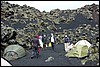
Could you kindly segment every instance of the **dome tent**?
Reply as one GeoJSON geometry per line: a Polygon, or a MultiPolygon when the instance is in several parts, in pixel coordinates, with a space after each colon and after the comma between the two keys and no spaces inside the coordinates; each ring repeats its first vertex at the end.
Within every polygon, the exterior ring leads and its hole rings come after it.
{"type": "Polygon", "coordinates": [[[65,56],[72,57],[76,57],[80,58],[84,57],[88,55],[89,46],[90,48],[91,44],[86,40],[82,40],[78,41],[75,45],[75,46],[71,51],[70,49],[66,55],[65,53],[65,56]]]}
{"type": "Polygon", "coordinates": [[[18,45],[10,45],[6,47],[4,51],[3,57],[7,60],[9,61],[12,60],[22,57],[26,55],[26,51],[25,50],[22,46],[18,45]]]}
{"type": "Polygon", "coordinates": [[[75,46],[80,45],[87,45],[89,49],[89,47],[92,45],[86,40],[82,40],[78,41],[75,45],[75,46]]]}

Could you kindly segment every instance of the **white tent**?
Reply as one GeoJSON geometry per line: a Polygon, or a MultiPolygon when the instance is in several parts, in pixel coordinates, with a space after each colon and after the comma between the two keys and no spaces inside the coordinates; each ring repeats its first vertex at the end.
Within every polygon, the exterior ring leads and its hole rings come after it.
{"type": "Polygon", "coordinates": [[[89,47],[92,45],[86,40],[82,40],[78,41],[75,45],[75,46],[78,45],[87,45],[89,49],[89,47]]]}
{"type": "Polygon", "coordinates": [[[84,57],[88,55],[89,46],[90,48],[91,44],[86,40],[82,40],[78,41],[75,45],[75,47],[70,50],[69,50],[67,54],[65,54],[65,56],[72,57],[80,57],[78,58],[84,57]]]}

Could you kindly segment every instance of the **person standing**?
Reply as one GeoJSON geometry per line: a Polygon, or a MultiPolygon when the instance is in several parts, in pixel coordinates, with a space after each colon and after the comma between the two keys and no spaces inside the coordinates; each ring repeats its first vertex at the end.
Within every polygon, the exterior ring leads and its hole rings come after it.
{"type": "Polygon", "coordinates": [[[64,42],[64,47],[66,52],[67,52],[67,48],[69,44],[69,39],[67,35],[65,35],[64,42]]]}
{"type": "Polygon", "coordinates": [[[34,39],[32,41],[32,53],[31,60],[35,55],[38,59],[39,54],[38,49],[39,44],[39,40],[38,40],[37,36],[34,36],[34,39]]]}
{"type": "Polygon", "coordinates": [[[53,33],[51,33],[51,39],[50,37],[52,48],[54,51],[54,45],[55,39],[53,33]]]}
{"type": "Polygon", "coordinates": [[[43,49],[45,49],[47,45],[47,37],[44,33],[43,40],[43,49]]]}

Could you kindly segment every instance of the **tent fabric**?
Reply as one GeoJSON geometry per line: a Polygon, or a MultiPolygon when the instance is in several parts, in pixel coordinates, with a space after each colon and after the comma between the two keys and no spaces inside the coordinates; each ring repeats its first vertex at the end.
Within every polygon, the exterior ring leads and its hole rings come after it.
{"type": "Polygon", "coordinates": [[[88,41],[85,40],[82,40],[78,41],[75,45],[75,47],[70,50],[69,50],[67,54],[65,54],[65,56],[72,57],[76,57],[80,58],[84,57],[88,55],[88,50],[91,45],[88,41]]]}
{"type": "Polygon", "coordinates": [[[68,52],[65,56],[72,57],[79,57],[79,58],[87,56],[88,50],[88,46],[84,45],[77,45],[76,47],[69,51],[68,52]]]}
{"type": "Polygon", "coordinates": [[[4,52],[3,57],[8,60],[12,60],[22,57],[26,55],[26,51],[25,50],[22,46],[18,45],[10,45],[6,48],[5,48],[4,52]]]}
{"type": "Polygon", "coordinates": [[[73,44],[70,45],[66,48],[65,49],[66,53],[67,52],[71,49],[73,48],[73,44]]]}
{"type": "Polygon", "coordinates": [[[89,47],[92,45],[86,40],[82,40],[78,41],[75,45],[75,46],[78,45],[87,45],[89,49],[89,47]]]}

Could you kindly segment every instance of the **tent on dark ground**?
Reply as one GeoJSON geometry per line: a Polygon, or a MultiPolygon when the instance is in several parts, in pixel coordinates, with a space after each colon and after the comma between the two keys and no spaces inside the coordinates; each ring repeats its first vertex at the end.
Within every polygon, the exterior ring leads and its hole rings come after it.
{"type": "Polygon", "coordinates": [[[65,56],[72,57],[76,57],[80,58],[84,57],[88,55],[89,46],[90,48],[91,44],[86,40],[82,40],[78,41],[75,45],[75,47],[70,50],[69,50],[67,54],[65,54],[65,56]]]}
{"type": "Polygon", "coordinates": [[[19,45],[10,45],[6,47],[4,51],[3,57],[7,60],[9,61],[12,60],[17,59],[26,55],[26,52],[24,48],[19,45]]]}

